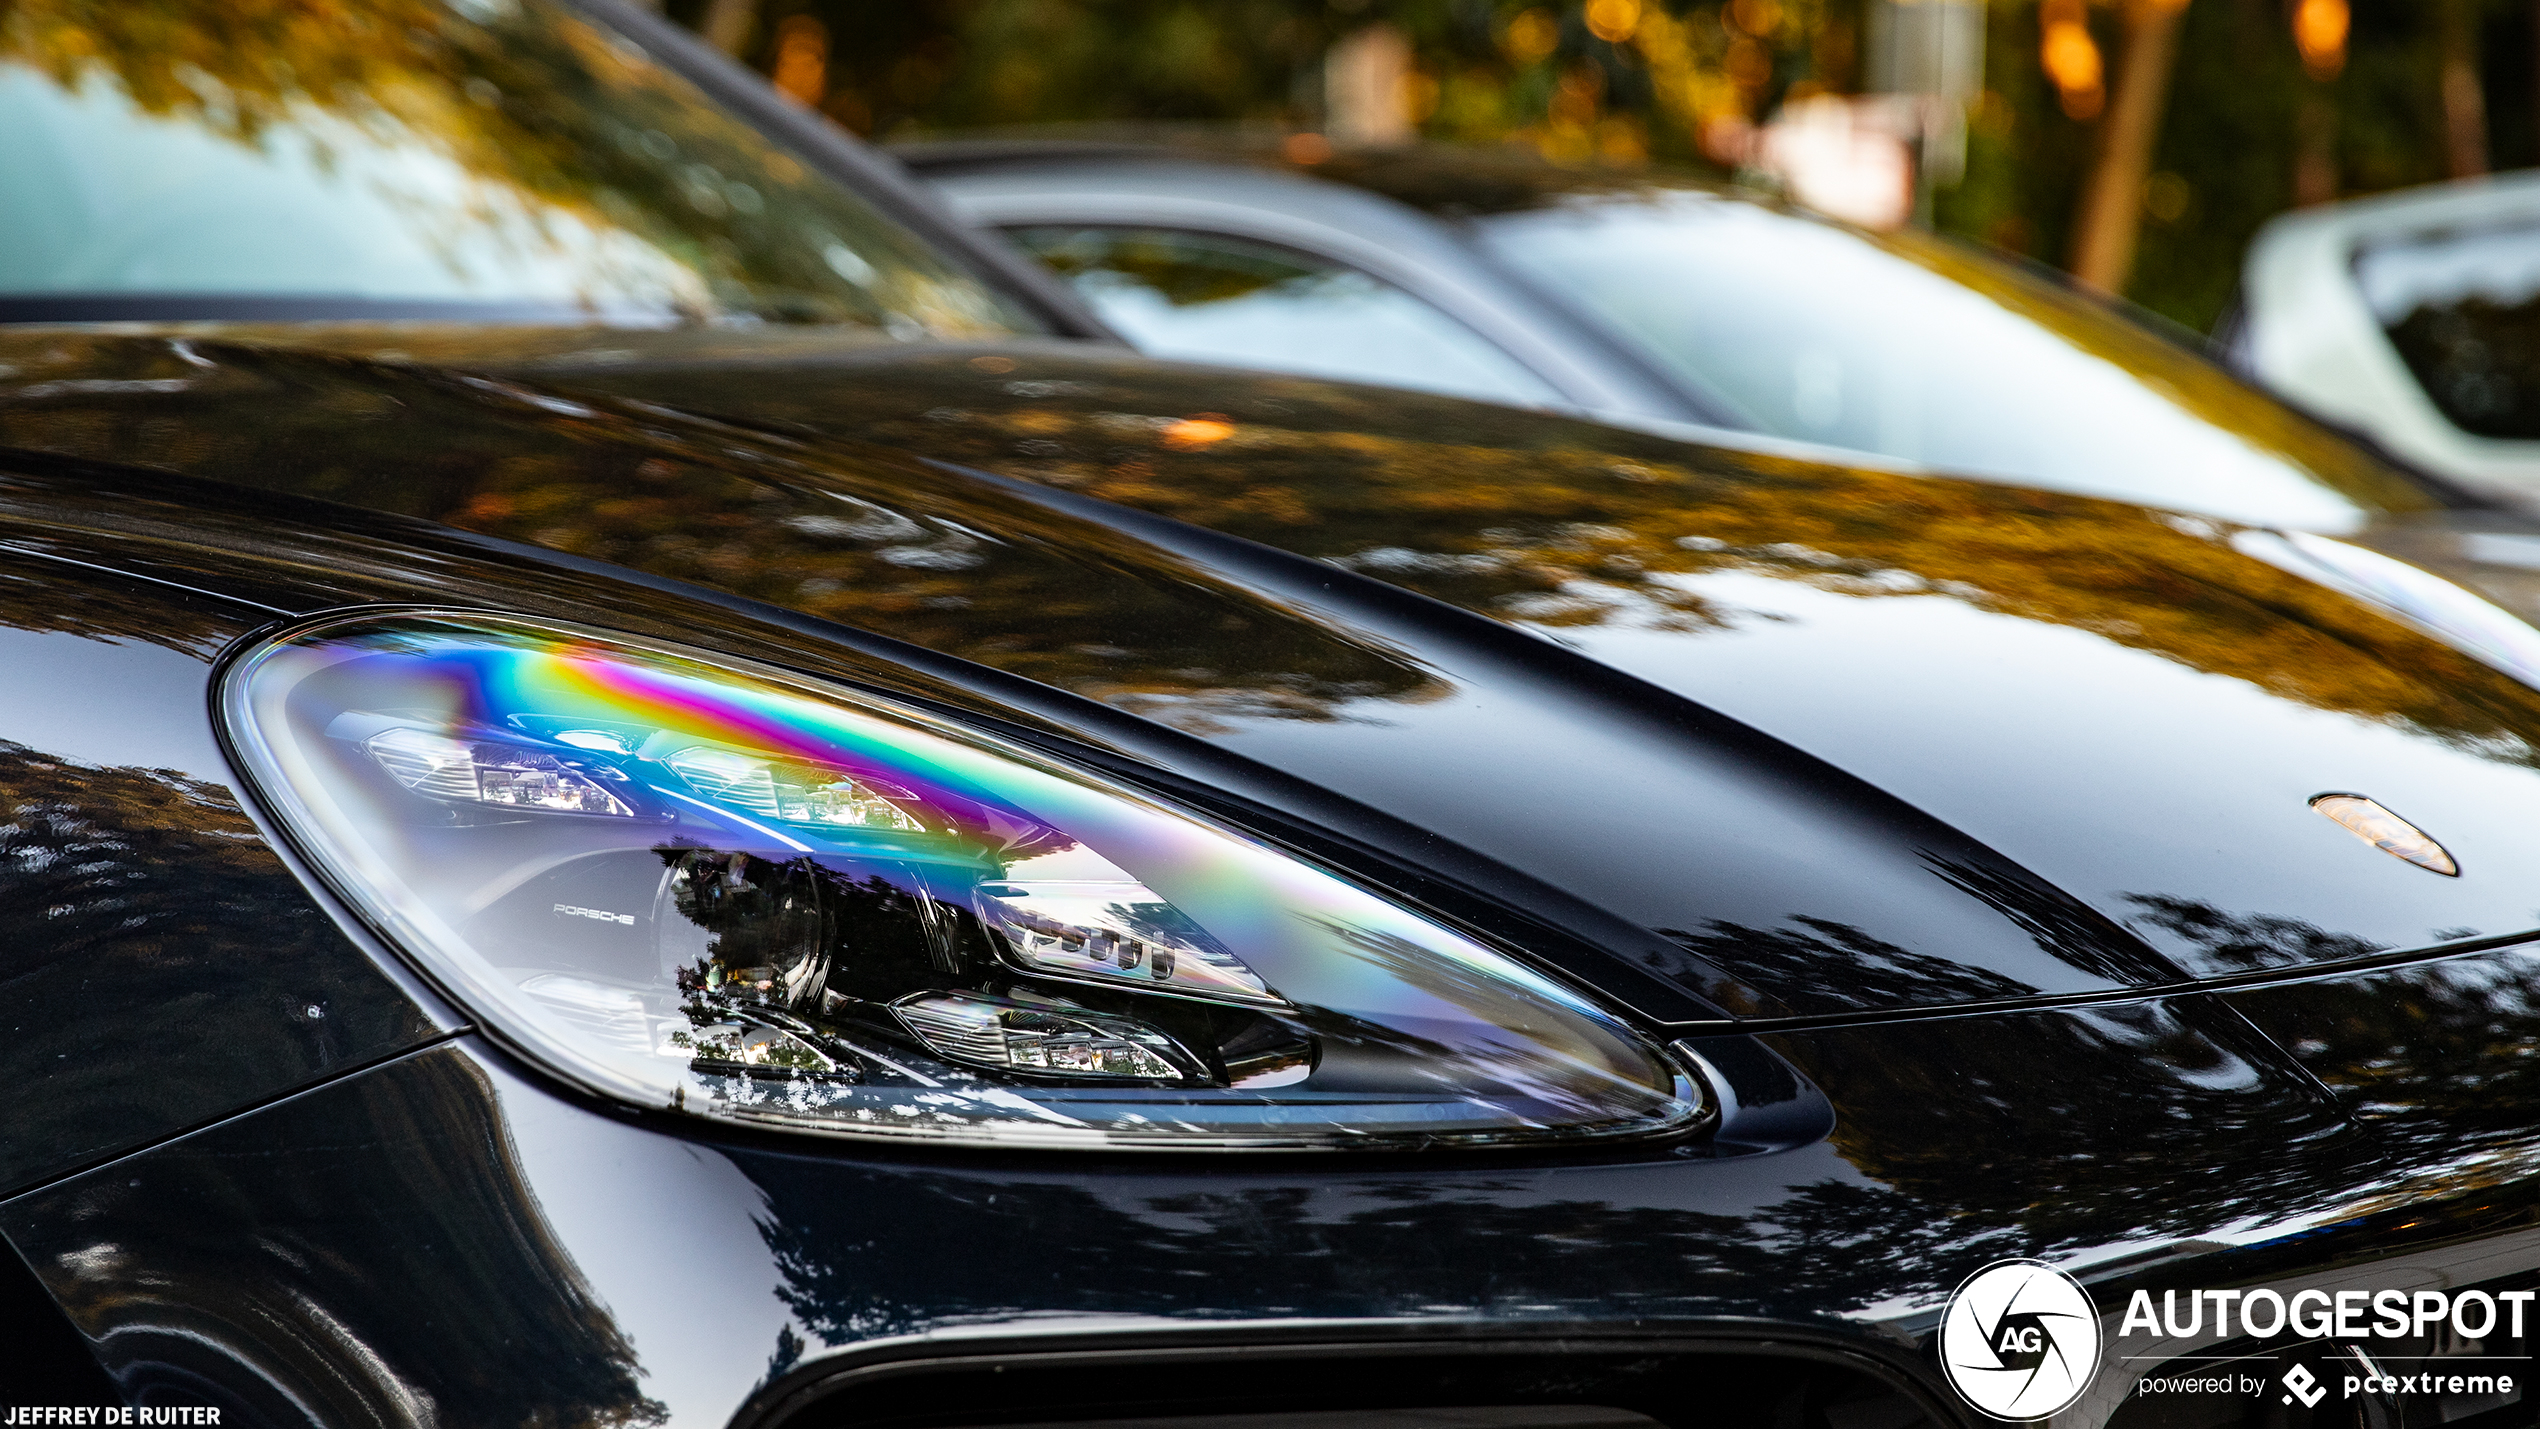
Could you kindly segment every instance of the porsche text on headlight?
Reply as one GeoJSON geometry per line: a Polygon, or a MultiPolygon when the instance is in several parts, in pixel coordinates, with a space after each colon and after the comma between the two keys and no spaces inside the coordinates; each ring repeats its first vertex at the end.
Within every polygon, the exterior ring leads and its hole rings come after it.
{"type": "Polygon", "coordinates": [[[873,695],[592,631],[475,615],[404,613],[338,618],[265,643],[230,665],[220,696],[228,735],[269,810],[340,893],[512,1045],[587,1087],[640,1104],[819,1132],[1021,1145],[1288,1149],[1537,1143],[1683,1132],[1707,1115],[1697,1087],[1626,1024],[1502,952],[1274,847],[1077,767],[873,695]]]}

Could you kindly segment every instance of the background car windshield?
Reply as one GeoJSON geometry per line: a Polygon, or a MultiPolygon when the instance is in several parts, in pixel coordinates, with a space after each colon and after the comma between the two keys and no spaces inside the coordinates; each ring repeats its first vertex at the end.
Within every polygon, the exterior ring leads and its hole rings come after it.
{"type": "Polygon", "coordinates": [[[1107,323],[1143,351],[1153,355],[1367,382],[1520,405],[1555,406],[1561,396],[1480,335],[1410,294],[1359,271],[1294,251],[1226,236],[1166,229],[1053,226],[1010,229],[1009,237],[1061,274],[1107,323]]]}
{"type": "Polygon", "coordinates": [[[1763,431],[2056,490],[2113,497],[2239,519],[2328,530],[2358,524],[2372,511],[2427,509],[2435,499],[2344,442],[2160,338],[2035,279],[1924,235],[1877,237],[1705,192],[1664,192],[1641,198],[1600,197],[1486,219],[1483,242],[1503,259],[1609,325],[1737,422],[1763,431]]]}
{"type": "Polygon", "coordinates": [[[1,318],[437,315],[653,322],[729,318],[875,325],[903,335],[991,335],[1035,326],[1010,304],[832,180],[813,172],[624,39],[545,0],[376,0],[340,7],[241,7],[226,0],[37,1],[0,8],[0,313],[1,318]],[[301,300],[269,311],[238,304],[241,298],[301,300]]]}
{"type": "Polygon", "coordinates": [[[2443,415],[2463,431],[2490,438],[2540,440],[2540,226],[2517,225],[2434,232],[2363,246],[2353,259],[2354,276],[2367,304],[2413,376],[2443,415]]]}

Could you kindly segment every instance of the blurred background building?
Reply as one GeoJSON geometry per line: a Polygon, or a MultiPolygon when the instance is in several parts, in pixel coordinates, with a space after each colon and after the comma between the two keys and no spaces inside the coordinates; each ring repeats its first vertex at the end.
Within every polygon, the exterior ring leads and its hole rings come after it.
{"type": "Polygon", "coordinates": [[[1918,222],[2071,272],[2201,331],[2224,311],[2249,237],[2266,218],[2299,205],[2540,162],[2540,0],[1352,0],[654,0],[799,99],[860,134],[885,140],[1033,124],[1210,123],[1250,126],[1308,163],[1329,146],[1415,140],[1526,144],[1565,164],[1687,164],[1782,186],[1813,206],[1872,225],[1918,222]]]}

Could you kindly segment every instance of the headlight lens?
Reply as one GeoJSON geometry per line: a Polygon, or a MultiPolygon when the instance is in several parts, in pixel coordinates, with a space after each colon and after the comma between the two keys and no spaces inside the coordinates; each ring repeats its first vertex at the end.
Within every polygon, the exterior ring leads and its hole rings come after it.
{"type": "Polygon", "coordinates": [[[588,1087],[644,1105],[846,1135],[1048,1146],[1316,1148],[1528,1143],[1682,1132],[1708,1115],[1696,1085],[1617,1018],[1500,952],[1288,854],[1089,772],[873,696],[595,632],[478,616],[402,613],[343,618],[266,643],[232,664],[221,689],[224,718],[241,763],[271,812],[340,892],[506,1040],[588,1087]]]}

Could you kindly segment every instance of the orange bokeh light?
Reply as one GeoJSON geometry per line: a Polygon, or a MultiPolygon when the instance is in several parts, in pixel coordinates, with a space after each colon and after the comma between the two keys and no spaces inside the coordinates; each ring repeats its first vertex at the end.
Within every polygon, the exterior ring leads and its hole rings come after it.
{"type": "Polygon", "coordinates": [[[2105,68],[2100,49],[2088,29],[2082,0],[2048,0],[2041,8],[2041,63],[2051,81],[2057,86],[2061,106],[2068,116],[2080,120],[2094,119],[2103,108],[2105,95],[2105,68]]]}
{"type": "Polygon", "coordinates": [[[1208,446],[1232,436],[1236,430],[1232,422],[1220,414],[1206,413],[1179,420],[1162,429],[1161,438],[1167,445],[1183,449],[1192,449],[1208,446]]]}
{"type": "Polygon", "coordinates": [[[1281,142],[1281,155],[1289,163],[1308,166],[1321,163],[1329,159],[1333,151],[1330,141],[1323,134],[1312,132],[1298,132],[1287,135],[1281,142]]]}
{"type": "Polygon", "coordinates": [[[819,19],[806,15],[793,15],[778,27],[771,81],[775,88],[804,104],[818,107],[828,91],[826,71],[830,45],[827,29],[819,19]]]}
{"type": "Polygon", "coordinates": [[[2323,81],[2332,79],[2342,70],[2351,23],[2348,0],[2301,0],[2292,19],[2294,38],[2306,69],[2315,78],[2323,81]]]}
{"type": "Polygon", "coordinates": [[[1621,43],[1631,38],[1638,28],[1642,17],[1642,0],[1590,0],[1585,11],[1585,22],[1592,36],[1610,43],[1621,43]]]}

